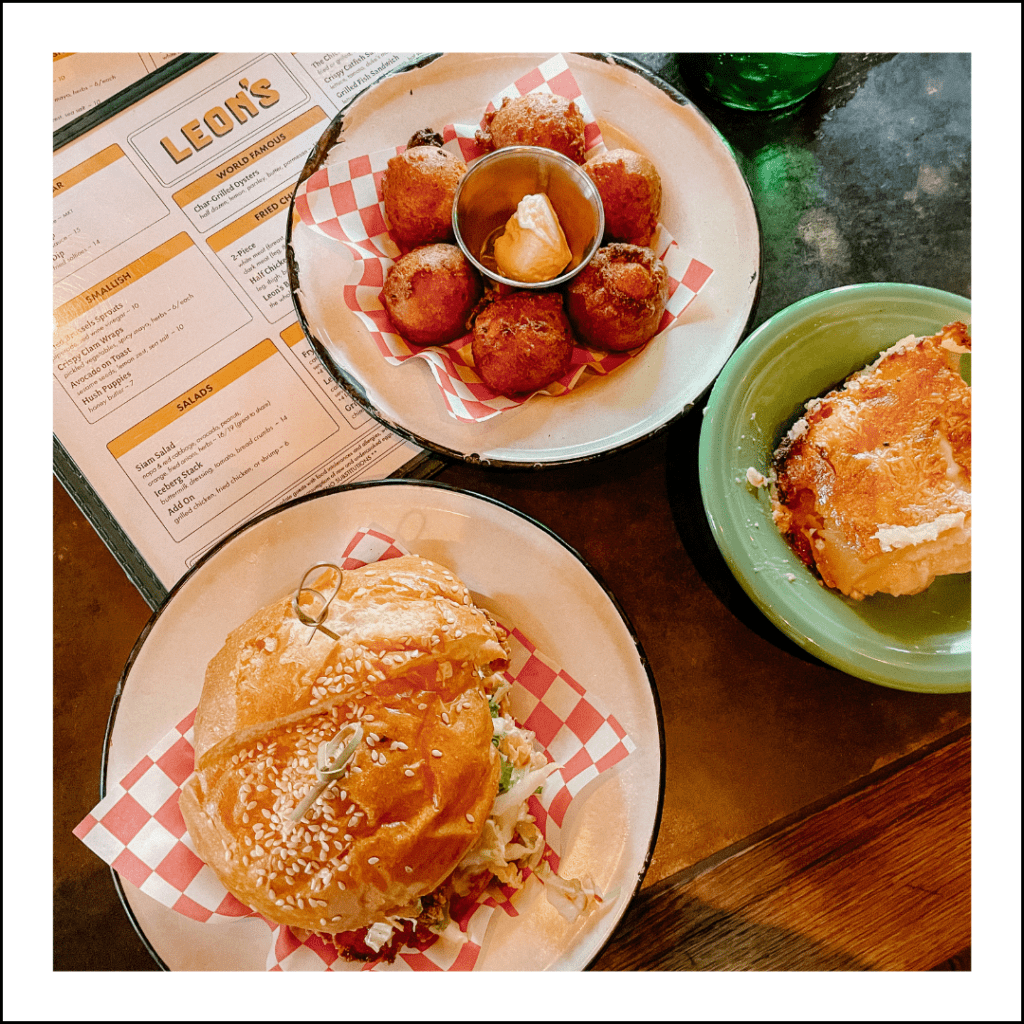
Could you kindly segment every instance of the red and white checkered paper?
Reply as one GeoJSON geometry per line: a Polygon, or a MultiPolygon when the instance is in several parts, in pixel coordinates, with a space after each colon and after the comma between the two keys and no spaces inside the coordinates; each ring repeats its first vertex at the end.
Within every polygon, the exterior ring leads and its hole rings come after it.
{"type": "MultiPolygon", "coordinates": [[[[304,224],[345,245],[356,261],[344,291],[344,302],[366,327],[385,361],[396,366],[411,358],[426,359],[450,416],[460,421],[479,422],[522,404],[538,394],[561,396],[584,381],[590,373],[605,375],[642,352],[645,346],[623,353],[601,351],[576,345],[568,373],[540,391],[513,397],[500,395],[484,384],[474,369],[470,333],[445,346],[422,348],[410,346],[395,330],[379,298],[387,273],[401,251],[388,234],[380,185],[389,160],[406,149],[404,144],[375,153],[329,163],[298,185],[294,206],[304,224]]],[[[584,116],[587,159],[606,150],[599,126],[562,54],[557,55],[532,70],[491,99],[485,110],[496,110],[506,96],[512,98],[532,92],[549,92],[574,100],[584,116]]],[[[665,265],[669,276],[669,299],[657,335],[646,344],[656,341],[679,317],[711,277],[713,269],[683,251],[662,223],[650,245],[665,265]]],[[[479,125],[447,124],[442,131],[445,148],[460,156],[468,165],[484,154],[474,139],[479,125]]]]}
{"type": "MultiPolygon", "coordinates": [[[[326,970],[347,967],[332,946],[314,934],[302,942],[290,929],[267,920],[232,896],[195,851],[178,806],[181,787],[194,770],[193,711],[174,726],[122,780],[109,784],[108,794],[76,828],[73,833],[121,875],[148,896],[198,922],[216,924],[242,917],[260,917],[269,926],[267,970],[326,970]]],[[[550,760],[562,766],[548,778],[541,796],[530,797],[530,809],[546,839],[545,858],[557,872],[562,826],[569,806],[589,782],[627,757],[636,747],[621,725],[573,679],[517,629],[506,624],[512,655],[506,674],[512,684],[510,700],[516,719],[535,734],[550,760]]],[[[516,917],[512,888],[452,905],[452,918],[458,927],[419,948],[404,947],[392,968],[412,970],[473,970],[491,914],[498,909],[516,917]]],[[[345,549],[340,565],[348,569],[408,553],[383,530],[369,526],[357,532],[345,549]]]]}

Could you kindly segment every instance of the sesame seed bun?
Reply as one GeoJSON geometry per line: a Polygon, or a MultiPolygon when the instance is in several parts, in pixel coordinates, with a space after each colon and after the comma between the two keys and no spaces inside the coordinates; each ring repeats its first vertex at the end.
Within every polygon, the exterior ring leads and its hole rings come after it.
{"type": "MultiPolygon", "coordinates": [[[[338,640],[299,621],[289,596],[257,612],[233,633],[209,665],[195,723],[196,770],[183,788],[180,807],[198,853],[237,898],[272,921],[329,935],[366,928],[409,907],[442,884],[483,830],[497,792],[499,760],[493,746],[488,696],[508,658],[500,630],[472,602],[464,584],[442,567],[419,557],[402,557],[347,572],[323,624],[338,640]],[[291,822],[292,812],[316,783],[317,746],[358,723],[363,734],[343,776],[329,783],[298,823],[291,822]]],[[[329,595],[338,576],[331,569],[311,586],[329,595]]],[[[311,597],[302,609],[314,616],[323,606],[311,597]]]]}

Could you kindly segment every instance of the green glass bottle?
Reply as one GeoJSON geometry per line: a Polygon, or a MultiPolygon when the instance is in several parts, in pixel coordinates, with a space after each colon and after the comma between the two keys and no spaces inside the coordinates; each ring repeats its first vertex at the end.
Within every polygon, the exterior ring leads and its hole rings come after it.
{"type": "Polygon", "coordinates": [[[743,110],[760,111],[778,110],[794,105],[807,97],[819,86],[836,62],[837,53],[775,53],[735,53],[703,54],[700,61],[702,84],[725,105],[743,110]]]}

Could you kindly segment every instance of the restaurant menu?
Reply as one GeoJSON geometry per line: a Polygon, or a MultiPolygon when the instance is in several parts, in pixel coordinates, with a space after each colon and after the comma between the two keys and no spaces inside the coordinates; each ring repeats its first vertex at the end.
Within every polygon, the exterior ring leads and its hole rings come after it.
{"type": "MultiPolygon", "coordinates": [[[[413,54],[221,54],[212,56],[107,118],[53,153],[53,395],[55,450],[73,466],[60,479],[79,479],[88,498],[68,487],[87,513],[98,501],[105,515],[91,517],[115,554],[121,551],[108,535],[116,532],[160,584],[140,584],[146,573],[126,569],[152,604],[174,585],[210,547],[256,515],[292,498],[343,483],[411,471],[424,453],[372,419],[326,372],[297,322],[288,283],[284,241],[289,202],[306,158],[341,105],[383,74],[416,58],[413,54]],[[99,527],[108,513],[114,529],[99,527]]],[[[128,84],[140,60],[175,56],[74,54],[55,62],[54,125],[67,111],[100,104],[128,84]],[[57,65],[68,66],[58,90],[57,65]]]]}
{"type": "Polygon", "coordinates": [[[53,129],[63,126],[172,61],[178,53],[116,53],[62,52],[53,54],[53,129]]]}

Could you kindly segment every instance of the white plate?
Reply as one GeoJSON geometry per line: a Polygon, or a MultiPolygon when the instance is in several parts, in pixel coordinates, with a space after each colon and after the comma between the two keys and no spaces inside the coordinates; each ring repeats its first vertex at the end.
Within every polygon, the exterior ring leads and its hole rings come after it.
{"type": "MultiPolygon", "coordinates": [[[[495,465],[526,466],[575,462],[639,443],[686,411],[712,383],[745,331],[760,285],[760,234],[751,194],[730,150],[697,108],[626,67],[567,53],[569,65],[599,123],[607,147],[625,146],[649,155],[663,178],[662,221],[685,253],[712,267],[715,273],[669,334],[608,376],[597,377],[559,398],[540,397],[480,424],[461,423],[448,416],[424,360],[413,359],[395,367],[383,360],[364,327],[342,301],[342,287],[348,276],[352,258],[294,217],[290,218],[290,250],[301,291],[294,297],[300,314],[329,371],[371,413],[406,438],[447,456],[495,465]]],[[[543,62],[550,54],[449,54],[425,66],[386,78],[343,110],[343,144],[332,152],[350,157],[402,143],[417,129],[478,121],[488,100],[520,75],[543,62]]]]}
{"type": "MultiPolygon", "coordinates": [[[[390,532],[410,550],[448,566],[464,580],[478,602],[525,633],[614,714],[638,746],[624,761],[595,780],[572,805],[563,830],[562,864],[569,875],[590,874],[610,900],[586,920],[569,926],[539,893],[525,890],[517,919],[494,913],[478,962],[478,970],[582,969],[595,958],[639,887],[649,861],[660,815],[663,790],[662,726],[655,687],[640,645],[616,601],[574,551],[534,521],[497,502],[438,484],[395,480],[354,485],[293,502],[247,525],[211,552],[175,589],[147,627],[129,661],[114,708],[103,781],[122,778],[168,731],[197,705],[207,663],[222,646],[228,632],[258,609],[292,590],[305,567],[320,561],[340,561],[341,547],[360,527],[374,524],[390,532]]],[[[204,925],[183,917],[122,881],[130,914],[144,940],[162,963],[173,970],[266,970],[269,932],[265,924],[253,919],[204,925]]]]}

